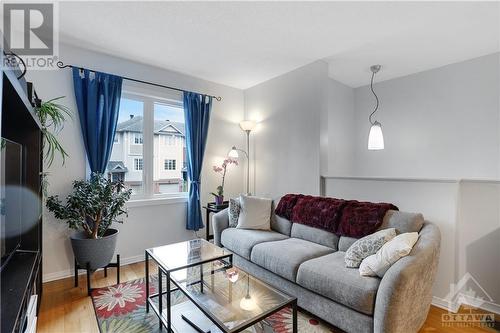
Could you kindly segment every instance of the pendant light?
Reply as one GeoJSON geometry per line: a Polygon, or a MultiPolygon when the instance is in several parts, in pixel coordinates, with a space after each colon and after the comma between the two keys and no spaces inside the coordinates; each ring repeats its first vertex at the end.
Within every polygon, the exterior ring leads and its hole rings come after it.
{"type": "Polygon", "coordinates": [[[373,88],[373,83],[375,74],[381,69],[381,65],[374,65],[370,67],[372,74],[370,85],[371,91],[375,97],[376,101],[376,105],[375,108],[368,118],[371,124],[368,141],[368,150],[380,150],[384,149],[384,141],[381,124],[380,122],[372,120],[372,116],[375,114],[378,109],[379,105],[379,100],[373,88]]]}

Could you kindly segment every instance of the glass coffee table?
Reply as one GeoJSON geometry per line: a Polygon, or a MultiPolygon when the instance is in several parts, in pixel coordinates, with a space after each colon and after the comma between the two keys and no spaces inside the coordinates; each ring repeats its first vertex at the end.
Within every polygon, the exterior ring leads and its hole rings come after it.
{"type": "Polygon", "coordinates": [[[168,332],[184,332],[191,331],[201,333],[214,333],[218,332],[233,333],[245,331],[254,332],[266,332],[264,319],[287,307],[291,307],[293,333],[297,333],[297,299],[274,288],[232,265],[232,253],[202,239],[183,242],[149,249],[145,252],[146,264],[146,311],[152,308],[158,317],[160,328],[166,327],[168,332]],[[158,292],[150,295],[149,259],[153,260],[158,266],[158,292]],[[181,291],[184,301],[177,300],[175,305],[172,301],[171,293],[181,291]],[[162,281],[162,276],[166,276],[166,282],[162,281]]]}

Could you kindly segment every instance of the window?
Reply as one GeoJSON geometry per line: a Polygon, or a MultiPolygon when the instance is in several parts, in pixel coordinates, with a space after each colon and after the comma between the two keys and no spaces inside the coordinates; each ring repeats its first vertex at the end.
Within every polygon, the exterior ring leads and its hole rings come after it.
{"type": "Polygon", "coordinates": [[[142,133],[134,133],[133,136],[133,143],[137,145],[142,145],[143,143],[143,137],[142,133]]]}
{"type": "Polygon", "coordinates": [[[134,170],[137,171],[142,171],[143,169],[143,159],[141,158],[138,158],[134,159],[134,170]]]}
{"type": "Polygon", "coordinates": [[[176,168],[176,160],[172,159],[166,159],[164,162],[164,170],[175,170],[176,168]]]}
{"type": "Polygon", "coordinates": [[[112,174],[112,179],[110,180],[114,181],[112,182],[123,181],[123,173],[116,173],[112,174]]]}
{"type": "Polygon", "coordinates": [[[144,177],[143,170],[144,166],[142,161],[143,155],[143,145],[135,144],[136,136],[140,142],[143,142],[142,135],[144,124],[144,112],[145,102],[141,99],[123,94],[120,103],[120,107],[117,126],[115,136],[115,141],[108,164],[107,169],[108,178],[114,181],[122,181],[127,189],[132,189],[133,196],[140,196],[144,194],[144,177]],[[135,162],[140,159],[142,162],[135,162]]]}
{"type": "MultiPolygon", "coordinates": [[[[160,134],[160,143],[164,145],[168,145],[172,146],[177,144],[177,138],[175,135],[165,134],[160,134]]],[[[177,130],[171,127],[166,130],[167,131],[174,131],[178,132],[177,130]]]]}
{"type": "Polygon", "coordinates": [[[134,86],[127,87],[124,83],[113,149],[107,168],[108,178],[114,181],[122,180],[126,188],[132,189],[133,198],[144,199],[158,197],[173,197],[186,196],[187,188],[187,170],[186,166],[184,113],[182,103],[182,94],[169,95],[163,91],[159,97],[150,95],[148,91],[141,91],[134,86]]]}
{"type": "Polygon", "coordinates": [[[158,195],[171,195],[175,193],[187,192],[187,169],[183,168],[177,168],[185,163],[185,146],[182,144],[177,144],[177,137],[183,138],[185,134],[184,112],[181,104],[166,103],[161,101],[154,102],[154,121],[157,134],[160,138],[154,141],[155,143],[154,149],[155,153],[153,181],[154,185],[154,193],[158,195]]]}

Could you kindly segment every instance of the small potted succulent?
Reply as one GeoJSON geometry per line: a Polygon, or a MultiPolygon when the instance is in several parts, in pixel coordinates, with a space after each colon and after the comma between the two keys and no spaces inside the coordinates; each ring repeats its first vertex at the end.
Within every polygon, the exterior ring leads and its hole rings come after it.
{"type": "Polygon", "coordinates": [[[216,192],[211,192],[212,195],[214,195],[216,205],[220,205],[223,203],[224,199],[224,192],[225,178],[227,170],[228,165],[233,164],[236,166],[238,165],[238,161],[234,160],[230,158],[226,158],[220,166],[213,166],[214,171],[222,176],[222,180],[221,185],[220,185],[216,188],[216,192]]]}
{"type": "Polygon", "coordinates": [[[107,266],[113,257],[116,245],[118,230],[110,228],[112,222],[123,223],[120,217],[128,214],[124,207],[131,195],[131,190],[125,190],[122,182],[113,182],[107,179],[101,174],[94,173],[89,180],[78,180],[73,182],[73,192],[67,196],[66,203],[62,203],[57,195],[48,197],[46,204],[49,211],[53,212],[56,218],[62,220],[68,224],[69,228],[77,230],[70,238],[75,258],[80,265],[90,265],[90,269],[94,270],[107,266]]]}

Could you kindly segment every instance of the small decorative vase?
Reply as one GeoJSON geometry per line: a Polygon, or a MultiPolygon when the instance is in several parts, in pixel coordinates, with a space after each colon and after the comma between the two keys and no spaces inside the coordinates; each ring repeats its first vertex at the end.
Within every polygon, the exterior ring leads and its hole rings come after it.
{"type": "Polygon", "coordinates": [[[218,196],[215,196],[215,201],[216,205],[222,205],[224,200],[224,196],[222,195],[218,196]]]}

